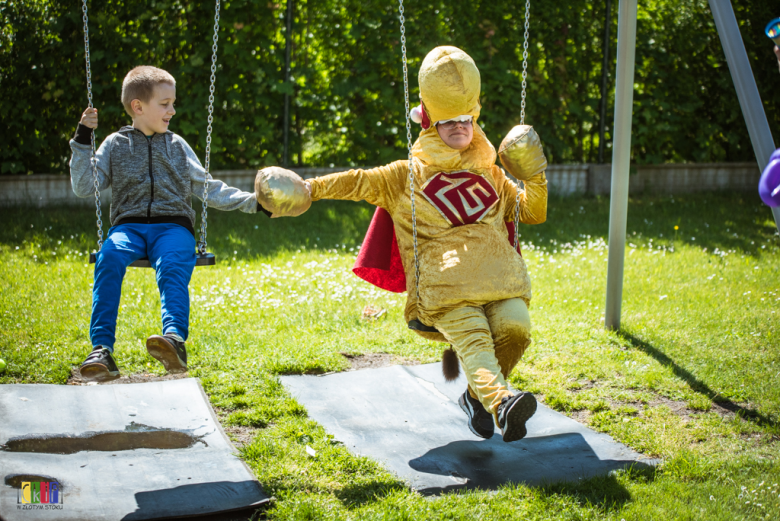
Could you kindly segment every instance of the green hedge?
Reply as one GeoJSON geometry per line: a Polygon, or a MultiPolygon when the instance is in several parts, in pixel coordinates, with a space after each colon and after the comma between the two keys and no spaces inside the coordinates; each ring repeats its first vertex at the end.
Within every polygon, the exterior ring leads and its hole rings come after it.
{"type": "MultiPolygon", "coordinates": [[[[214,168],[250,168],[282,162],[284,94],[291,93],[291,163],[311,165],[374,165],[405,157],[406,151],[397,2],[369,0],[296,0],[294,9],[292,82],[284,84],[285,2],[230,0],[222,3],[212,164],[214,168]]],[[[694,161],[751,161],[752,149],[706,0],[648,0],[639,7],[633,153],[638,163],[694,161]]],[[[86,103],[81,10],[73,0],[0,0],[0,113],[4,137],[0,157],[0,173],[67,173],[68,143],[86,103]]],[[[214,5],[209,2],[110,0],[89,5],[94,99],[101,115],[98,140],[129,121],[119,101],[122,76],[135,65],[150,64],[167,69],[177,78],[177,113],[171,128],[189,141],[201,156],[204,151],[214,5]]],[[[595,162],[597,157],[604,4],[579,0],[532,3],[527,119],[541,134],[551,162],[595,162]]],[[[425,54],[436,45],[457,45],[473,55],[483,75],[483,126],[495,145],[519,119],[523,4],[482,0],[406,2],[408,50],[413,99],[417,99],[416,73],[425,54]]],[[[779,132],[780,80],[770,41],[762,34],[765,23],[777,15],[768,0],[736,1],[735,9],[773,131],[779,132]]],[[[617,12],[615,0],[612,15],[611,69],[614,73],[617,12]]],[[[613,110],[611,98],[608,105],[608,129],[613,110]]]]}

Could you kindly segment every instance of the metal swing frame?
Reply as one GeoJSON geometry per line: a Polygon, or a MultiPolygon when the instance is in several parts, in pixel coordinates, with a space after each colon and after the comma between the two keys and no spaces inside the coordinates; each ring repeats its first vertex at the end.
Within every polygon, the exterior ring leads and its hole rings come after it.
{"type": "MultiPolygon", "coordinates": [[[[210,266],[215,265],[216,261],[214,254],[207,252],[207,233],[208,183],[211,178],[210,171],[210,154],[212,138],[213,109],[215,86],[219,23],[220,15],[220,0],[216,0],[212,52],[212,59],[209,95],[208,118],[205,160],[205,177],[203,191],[201,221],[199,239],[197,245],[196,266],[210,266]]],[[[103,245],[102,214],[97,167],[95,140],[94,130],[91,135],[91,160],[96,206],[98,246],[97,251],[89,254],[89,263],[94,264],[103,245]]],[[[89,42],[88,15],[87,0],[82,0],[83,23],[88,101],[88,107],[93,109],[93,104],[89,42]]],[[[153,268],[147,257],[132,262],[129,267],[153,268]]]]}
{"type": "MultiPolygon", "coordinates": [[[[420,276],[418,250],[416,213],[415,208],[415,194],[410,111],[410,103],[406,44],[404,11],[403,0],[399,0],[400,39],[402,55],[404,90],[405,102],[407,143],[409,174],[408,174],[411,204],[413,245],[415,270],[415,285],[416,299],[419,304],[419,280],[420,276]]],[[[526,0],[525,9],[523,59],[522,84],[520,125],[524,124],[525,116],[527,77],[527,67],[529,32],[530,0],[526,0]]],[[[519,206],[521,189],[519,180],[516,180],[516,193],[514,217],[514,247],[516,251],[519,243],[519,206]]],[[[409,324],[410,329],[432,332],[438,331],[434,328],[423,324],[417,319],[413,319],[409,324]]]]}

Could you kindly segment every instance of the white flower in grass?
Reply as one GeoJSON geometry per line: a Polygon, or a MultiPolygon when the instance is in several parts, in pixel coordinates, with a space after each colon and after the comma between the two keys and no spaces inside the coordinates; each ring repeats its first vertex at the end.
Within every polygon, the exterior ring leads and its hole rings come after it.
{"type": "Polygon", "coordinates": [[[663,295],[661,296],[660,296],[659,300],[662,300],[667,298],[669,296],[667,295],[663,295]]]}

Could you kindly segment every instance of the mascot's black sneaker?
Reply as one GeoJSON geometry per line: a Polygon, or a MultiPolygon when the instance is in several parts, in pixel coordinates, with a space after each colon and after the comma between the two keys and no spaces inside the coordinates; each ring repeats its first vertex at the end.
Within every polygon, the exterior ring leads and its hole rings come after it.
{"type": "Polygon", "coordinates": [[[535,398],[531,393],[525,392],[521,392],[513,396],[508,396],[503,398],[497,412],[499,426],[501,429],[504,442],[510,442],[519,440],[525,437],[527,433],[526,424],[527,420],[531,418],[535,412],[537,407],[537,403],[535,398]]]}
{"type": "Polygon", "coordinates": [[[486,411],[482,404],[477,400],[471,397],[468,388],[458,400],[458,403],[463,411],[468,415],[468,426],[472,433],[479,437],[486,439],[490,439],[494,433],[494,424],[493,415],[486,411]]]}
{"type": "Polygon", "coordinates": [[[96,346],[81,365],[79,369],[81,377],[85,380],[93,382],[102,382],[114,380],[120,377],[120,373],[109,349],[103,346],[96,346]]]}
{"type": "Polygon", "coordinates": [[[185,343],[176,335],[166,334],[162,336],[154,335],[149,337],[146,344],[147,350],[151,356],[160,361],[169,373],[182,373],[187,371],[187,357],[185,343]]]}

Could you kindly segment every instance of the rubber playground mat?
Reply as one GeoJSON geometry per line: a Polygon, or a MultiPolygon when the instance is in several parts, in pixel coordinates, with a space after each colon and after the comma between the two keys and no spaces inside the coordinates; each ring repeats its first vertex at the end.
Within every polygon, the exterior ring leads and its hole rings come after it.
{"type": "Polygon", "coordinates": [[[478,439],[466,426],[467,417],[457,404],[458,398],[468,385],[463,375],[449,384],[443,379],[440,363],[415,366],[396,366],[316,376],[282,376],[281,380],[295,398],[307,407],[309,416],[352,451],[378,460],[421,493],[430,494],[469,488],[494,489],[503,484],[524,482],[530,485],[586,478],[633,466],[651,466],[658,463],[615,441],[607,435],[593,431],[575,421],[540,404],[535,415],[527,423],[528,435],[520,441],[504,444],[498,429],[490,440],[478,439]]]}
{"type": "Polygon", "coordinates": [[[223,431],[198,380],[189,378],[138,384],[89,386],[33,385],[0,385],[0,518],[6,521],[27,520],[144,520],[201,516],[262,506],[269,501],[251,472],[235,454],[235,450],[223,431]]]}

